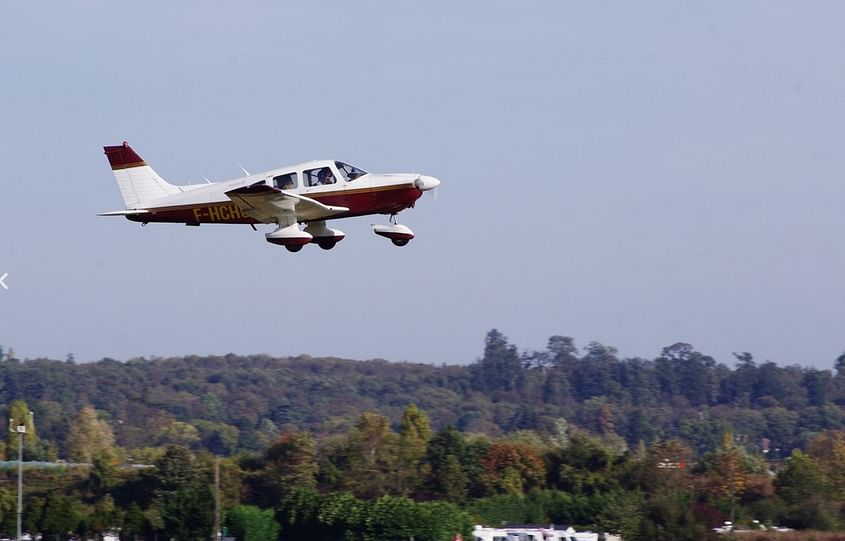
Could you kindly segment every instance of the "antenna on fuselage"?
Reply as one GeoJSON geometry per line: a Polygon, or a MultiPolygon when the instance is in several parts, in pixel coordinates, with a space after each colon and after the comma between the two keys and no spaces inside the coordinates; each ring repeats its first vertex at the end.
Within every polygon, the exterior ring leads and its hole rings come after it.
{"type": "Polygon", "coordinates": [[[250,176],[252,174],[248,171],[242,166],[237,162],[235,162],[236,164],[242,171],[246,176],[250,176]]]}

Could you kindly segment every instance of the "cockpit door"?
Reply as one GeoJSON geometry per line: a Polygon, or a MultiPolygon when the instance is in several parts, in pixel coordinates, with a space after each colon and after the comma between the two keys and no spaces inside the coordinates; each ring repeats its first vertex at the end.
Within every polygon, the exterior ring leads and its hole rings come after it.
{"type": "Polygon", "coordinates": [[[324,204],[334,206],[346,206],[345,181],[332,162],[325,165],[310,168],[303,170],[303,181],[304,195],[316,199],[324,204]]]}
{"type": "Polygon", "coordinates": [[[364,171],[347,163],[336,161],[334,164],[343,182],[346,195],[347,206],[352,214],[363,214],[371,212],[375,207],[375,194],[371,188],[370,176],[364,171]]]}

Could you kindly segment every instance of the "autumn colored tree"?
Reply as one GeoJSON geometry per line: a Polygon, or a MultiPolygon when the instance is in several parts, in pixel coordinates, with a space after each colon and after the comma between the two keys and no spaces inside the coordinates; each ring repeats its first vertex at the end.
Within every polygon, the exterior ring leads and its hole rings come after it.
{"type": "Polygon", "coordinates": [[[713,497],[724,501],[729,513],[730,520],[734,521],[738,501],[745,491],[756,484],[754,477],[765,474],[765,467],[760,458],[751,455],[743,448],[735,443],[732,432],[725,432],[722,444],[718,450],[704,457],[698,466],[704,470],[704,490],[713,497]]]}
{"type": "Polygon", "coordinates": [[[111,451],[114,445],[114,438],[111,428],[106,422],[99,419],[94,408],[88,405],[82,408],[72,426],[66,444],[69,461],[91,463],[96,455],[111,451]]]}
{"type": "Polygon", "coordinates": [[[545,479],[545,469],[542,459],[536,455],[532,449],[525,445],[512,442],[495,442],[490,448],[487,454],[481,461],[483,482],[490,494],[502,493],[517,495],[524,495],[530,490],[542,487],[545,479]]]}

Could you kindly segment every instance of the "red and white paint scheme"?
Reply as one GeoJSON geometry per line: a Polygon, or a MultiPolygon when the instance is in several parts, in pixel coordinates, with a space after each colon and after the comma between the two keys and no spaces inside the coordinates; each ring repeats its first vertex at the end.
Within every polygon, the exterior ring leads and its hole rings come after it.
{"type": "Polygon", "coordinates": [[[103,213],[99,216],[122,216],[145,225],[152,222],[182,223],[196,226],[207,223],[250,224],[277,224],[277,229],[265,235],[268,242],[284,246],[291,252],[299,251],[305,244],[315,243],[328,251],[346,236],[342,231],[327,227],[326,220],[374,214],[390,215],[390,224],[373,226],[375,234],[388,238],[397,246],[405,246],[415,235],[409,228],[396,222],[395,215],[406,208],[411,208],[424,192],[436,188],[441,182],[434,177],[415,174],[372,174],[340,161],[329,160],[313,161],[220,182],[179,186],[168,183],[153,170],[125,141],[122,145],[103,147],[125,202],[125,210],[103,213]]]}

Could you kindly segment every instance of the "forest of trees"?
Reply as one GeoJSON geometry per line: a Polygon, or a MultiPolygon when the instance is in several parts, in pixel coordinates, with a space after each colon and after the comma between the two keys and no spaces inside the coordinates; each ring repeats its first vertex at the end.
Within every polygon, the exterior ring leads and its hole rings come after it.
{"type": "MultiPolygon", "coordinates": [[[[481,358],[466,366],[254,356],[193,357],[81,363],[40,359],[18,360],[12,351],[0,351],[0,399],[8,418],[26,425],[25,459],[67,462],[61,467],[27,468],[25,529],[50,534],[95,533],[119,529],[123,539],[208,539],[212,530],[214,464],[218,464],[226,526],[240,539],[448,539],[478,523],[556,522],[620,533],[627,539],[700,539],[724,520],[764,522],[826,530],[845,527],[845,356],[831,360],[833,370],[755,362],[749,353],[736,354],[732,368],[681,342],[667,347],[654,359],[620,358],[616,349],[593,342],[580,350],[568,336],[553,336],[544,351],[521,351],[496,330],[487,333],[481,358]]],[[[0,477],[0,532],[13,533],[15,516],[14,469],[0,477]]],[[[18,436],[8,433],[0,453],[16,460],[18,436]]]]}

